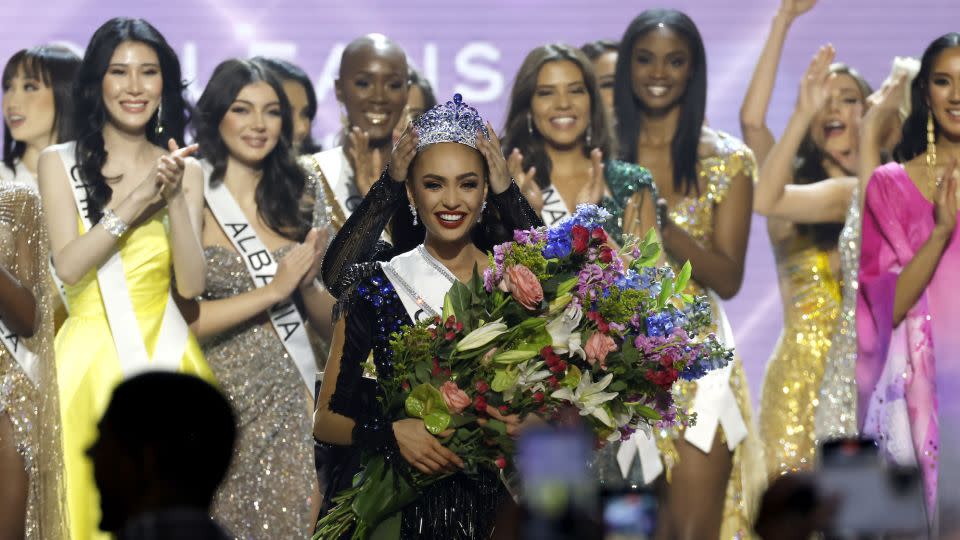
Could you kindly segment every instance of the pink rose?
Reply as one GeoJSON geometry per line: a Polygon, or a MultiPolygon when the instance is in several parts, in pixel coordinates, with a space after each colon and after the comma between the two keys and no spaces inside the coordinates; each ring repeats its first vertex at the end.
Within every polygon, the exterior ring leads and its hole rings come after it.
{"type": "Polygon", "coordinates": [[[608,335],[600,333],[594,333],[588,339],[584,349],[587,359],[591,366],[599,361],[601,368],[606,369],[605,360],[608,354],[617,350],[617,346],[614,340],[608,335]]]}
{"type": "Polygon", "coordinates": [[[452,414],[459,414],[473,402],[466,393],[458,388],[458,386],[452,381],[446,381],[441,385],[440,390],[445,403],[452,414]]]}
{"type": "Polygon", "coordinates": [[[538,308],[543,300],[544,296],[543,290],[541,285],[535,274],[528,268],[521,265],[515,265],[506,269],[505,276],[505,280],[509,291],[515,300],[525,308],[532,311],[538,308]]]}

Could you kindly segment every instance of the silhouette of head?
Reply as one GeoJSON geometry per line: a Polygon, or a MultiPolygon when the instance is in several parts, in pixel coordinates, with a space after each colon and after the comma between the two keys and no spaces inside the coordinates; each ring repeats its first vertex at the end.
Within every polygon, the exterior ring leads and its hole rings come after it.
{"type": "Polygon", "coordinates": [[[193,376],[163,372],[152,372],[133,377],[118,385],[98,425],[99,436],[87,452],[93,463],[95,480],[101,495],[102,516],[100,529],[115,533],[131,518],[141,513],[177,507],[208,509],[216,490],[226,473],[232,456],[236,435],[235,417],[227,401],[213,386],[193,376]]]}

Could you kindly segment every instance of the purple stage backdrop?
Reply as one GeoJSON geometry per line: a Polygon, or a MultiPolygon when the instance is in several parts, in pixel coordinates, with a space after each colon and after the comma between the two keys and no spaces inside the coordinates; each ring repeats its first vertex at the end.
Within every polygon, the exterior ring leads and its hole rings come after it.
{"type": "MultiPolygon", "coordinates": [[[[653,5],[612,0],[489,0],[478,2],[419,0],[404,2],[364,0],[341,1],[317,0],[141,0],[137,2],[114,0],[4,0],[0,6],[0,56],[5,60],[19,48],[47,42],[64,42],[82,50],[93,30],[109,17],[121,15],[147,18],[162,31],[179,54],[194,100],[214,67],[224,58],[260,55],[282,57],[300,64],[315,81],[320,107],[314,133],[327,144],[339,125],[340,112],[332,91],[342,46],[361,33],[383,32],[404,46],[413,64],[426,74],[443,100],[458,91],[500,127],[514,72],[530,48],[549,42],[565,42],[577,45],[599,38],[618,39],[633,16],[653,5]]],[[[956,0],[824,0],[796,23],[788,40],[769,119],[775,132],[782,130],[794,102],[799,77],[818,46],[832,41],[840,58],[857,68],[876,86],[885,78],[894,55],[919,56],[928,42],[945,32],[960,30],[960,3],[956,0]]],[[[709,67],[709,125],[739,136],[738,115],[740,104],[772,17],[780,3],[776,0],[675,0],[666,4],[685,11],[697,22],[705,40],[709,67]]],[[[765,363],[781,330],[782,308],[763,218],[754,218],[745,281],[741,292],[727,306],[756,400],[765,363]]]]}

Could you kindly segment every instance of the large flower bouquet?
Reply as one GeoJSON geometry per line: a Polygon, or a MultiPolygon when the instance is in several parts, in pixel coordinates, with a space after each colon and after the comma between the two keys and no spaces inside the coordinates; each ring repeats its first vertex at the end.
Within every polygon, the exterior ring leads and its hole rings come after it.
{"type": "MultiPolygon", "coordinates": [[[[563,407],[575,407],[601,443],[624,439],[639,429],[691,424],[696,420],[675,406],[671,387],[678,378],[697,379],[709,370],[726,365],[733,355],[710,333],[711,311],[706,299],[683,293],[691,272],[687,262],[676,276],[669,266],[656,267],[661,249],[652,230],[644,240],[629,239],[620,250],[610,246],[603,224],[610,214],[595,205],[581,205],[575,214],[551,228],[515,231],[514,241],[495,246],[488,269],[465,284],[456,283],[446,296],[442,317],[404,328],[391,339],[395,377],[378,381],[383,390],[382,406],[389,419],[422,418],[425,426],[466,463],[464,474],[476,474],[482,469],[496,471],[510,468],[515,443],[501,417],[535,414],[549,421],[563,407]]],[[[364,456],[364,469],[351,488],[335,497],[333,510],[319,522],[315,538],[337,538],[352,531],[353,538],[368,538],[386,519],[414,501],[421,490],[445,476],[423,474],[404,463],[388,463],[381,455],[364,456]]]]}

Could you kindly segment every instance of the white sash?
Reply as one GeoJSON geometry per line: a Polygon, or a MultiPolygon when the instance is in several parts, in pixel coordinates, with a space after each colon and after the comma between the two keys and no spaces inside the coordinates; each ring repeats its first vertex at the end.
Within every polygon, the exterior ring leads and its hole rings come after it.
{"type": "MultiPolygon", "coordinates": [[[[240,255],[256,287],[262,287],[270,283],[276,274],[278,263],[259,238],[238,204],[222,182],[216,186],[211,186],[209,181],[212,168],[208,162],[203,162],[205,185],[205,197],[207,205],[223,231],[240,255]]],[[[272,307],[268,312],[272,325],[285,349],[292,359],[309,391],[313,392],[317,374],[316,360],[300,313],[292,299],[288,297],[285,301],[272,307]]]]}
{"type": "Polygon", "coordinates": [[[35,386],[39,387],[39,360],[36,354],[35,354],[28,349],[19,336],[7,327],[2,319],[0,319],[0,339],[5,347],[10,353],[29,379],[35,386]]]}
{"type": "Polygon", "coordinates": [[[441,263],[429,255],[421,244],[415,249],[395,257],[388,262],[379,262],[385,275],[391,282],[412,321],[416,322],[431,316],[430,310],[437,315],[442,314],[444,299],[456,278],[443,267],[441,263]]]}
{"type": "MultiPolygon", "coordinates": [[[[120,252],[116,250],[97,270],[97,277],[107,317],[121,369],[126,378],[148,370],[176,371],[180,366],[189,334],[187,326],[170,291],[168,297],[155,350],[152,359],[149,355],[136,317],[136,313],[127,288],[120,252]]],[[[70,142],[55,146],[66,170],[78,211],[86,232],[92,228],[87,213],[87,193],[82,181],[72,173],[75,163],[75,142],[70,142]]]]}
{"type": "Polygon", "coordinates": [[[359,205],[363,198],[352,178],[351,168],[342,147],[337,147],[314,155],[330,185],[337,202],[343,211],[344,217],[348,218],[355,208],[359,205]]]}
{"type": "Polygon", "coordinates": [[[565,202],[556,188],[551,185],[541,190],[543,203],[541,211],[541,216],[546,226],[550,227],[554,225],[564,218],[571,215],[565,202]]]}

